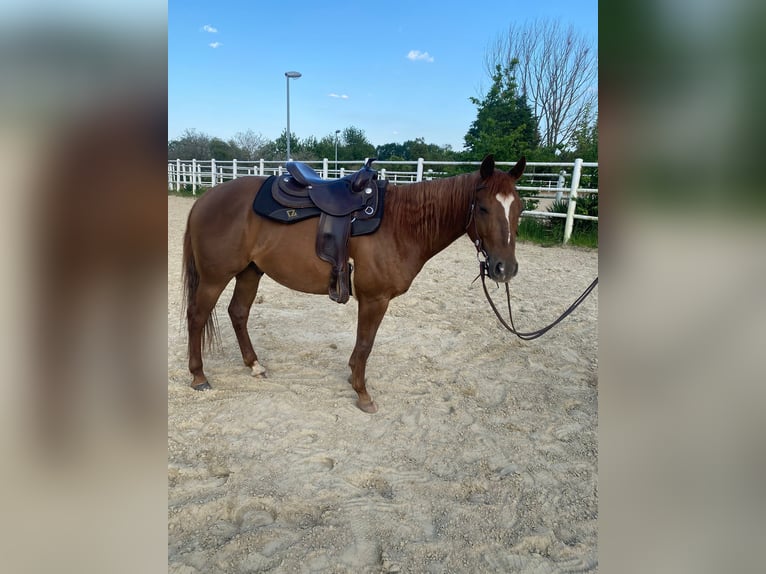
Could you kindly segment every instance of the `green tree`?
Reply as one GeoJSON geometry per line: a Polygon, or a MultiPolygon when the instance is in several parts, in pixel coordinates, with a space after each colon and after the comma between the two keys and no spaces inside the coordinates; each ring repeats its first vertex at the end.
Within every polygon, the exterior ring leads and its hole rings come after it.
{"type": "MultiPolygon", "coordinates": [[[[273,143],[275,145],[270,149],[272,157],[263,159],[276,160],[285,160],[287,152],[287,131],[285,128],[273,143]]],[[[292,159],[300,159],[301,151],[301,141],[294,132],[290,132],[290,148],[292,159]]]]}
{"type": "Polygon", "coordinates": [[[386,160],[390,160],[394,161],[401,160],[412,161],[416,160],[420,157],[430,160],[443,161],[458,160],[459,154],[453,151],[449,145],[443,146],[426,143],[424,138],[417,138],[414,140],[408,140],[402,143],[388,143],[376,148],[376,155],[381,161],[386,160]]]}
{"type": "Polygon", "coordinates": [[[518,61],[516,79],[520,92],[524,95],[539,123],[542,144],[549,153],[566,150],[574,132],[582,121],[597,104],[598,56],[593,39],[554,19],[536,19],[525,23],[515,22],[489,47],[485,57],[485,67],[489,76],[493,77],[498,64],[514,67],[518,61]]]}
{"type": "Polygon", "coordinates": [[[239,148],[232,142],[228,142],[224,141],[219,138],[214,138],[210,140],[210,148],[211,158],[218,160],[229,161],[235,159],[241,159],[247,156],[247,153],[239,148]]]}
{"type": "MultiPolygon", "coordinates": [[[[577,158],[580,158],[587,162],[598,162],[598,116],[591,120],[589,114],[579,123],[574,132],[570,144],[571,149],[560,155],[564,161],[572,161],[577,158]]],[[[598,188],[599,170],[597,168],[588,170],[581,176],[581,186],[587,188],[598,188]]],[[[587,215],[598,215],[597,211],[598,203],[598,194],[593,194],[585,199],[588,199],[595,205],[595,213],[588,212],[587,215]]],[[[580,201],[578,198],[578,209],[580,209],[580,201]]],[[[593,211],[593,207],[589,205],[590,211],[593,211]]]]}
{"type": "Polygon", "coordinates": [[[591,114],[587,114],[576,127],[573,133],[570,143],[571,151],[566,154],[572,158],[582,158],[584,161],[593,162],[598,162],[598,116],[591,120],[591,114]]]}
{"type": "Polygon", "coordinates": [[[530,107],[523,96],[518,94],[514,73],[518,62],[514,61],[507,67],[496,66],[492,85],[483,99],[469,98],[477,107],[477,117],[471,125],[464,139],[469,158],[475,160],[479,160],[489,153],[494,153],[497,161],[515,161],[522,155],[530,155],[539,147],[540,139],[537,120],[534,116],[530,107]]]}
{"type": "Polygon", "coordinates": [[[376,157],[376,148],[368,141],[364,131],[353,126],[351,126],[344,129],[340,135],[340,140],[342,148],[339,142],[338,154],[339,160],[364,160],[365,158],[376,157]]]}
{"type": "Polygon", "coordinates": [[[407,154],[407,150],[403,143],[388,143],[377,147],[375,156],[381,161],[387,160],[394,161],[400,161],[408,159],[407,154]]]}
{"type": "Polygon", "coordinates": [[[193,129],[186,129],[180,138],[168,142],[168,160],[180,159],[185,160],[194,159],[198,159],[202,160],[211,158],[211,140],[210,136],[193,129]]]}
{"type": "Polygon", "coordinates": [[[335,156],[335,136],[334,133],[323,136],[319,141],[312,137],[312,144],[310,153],[314,159],[322,159],[326,158],[332,161],[335,156]]]}
{"type": "MultiPolygon", "coordinates": [[[[300,141],[299,148],[296,149],[296,153],[300,153],[300,157],[298,159],[302,161],[308,161],[320,159],[323,157],[317,154],[318,142],[315,136],[312,135],[300,141]]],[[[291,139],[291,153],[293,152],[292,141],[291,139]]]]}

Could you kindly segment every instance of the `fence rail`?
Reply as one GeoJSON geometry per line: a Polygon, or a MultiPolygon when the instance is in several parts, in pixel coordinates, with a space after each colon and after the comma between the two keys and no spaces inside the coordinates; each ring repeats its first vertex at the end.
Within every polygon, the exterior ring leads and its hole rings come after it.
{"type": "MultiPolygon", "coordinates": [[[[583,178],[590,179],[598,168],[598,162],[584,162],[581,158],[572,162],[529,162],[517,190],[537,193],[535,199],[547,204],[556,201],[567,201],[567,214],[536,210],[526,210],[522,212],[522,217],[543,218],[565,218],[564,243],[569,241],[575,219],[593,221],[598,221],[598,217],[575,213],[578,196],[584,194],[597,194],[599,189],[580,186],[583,178]]],[[[195,196],[198,190],[213,186],[238,177],[280,175],[285,172],[284,162],[263,159],[255,160],[177,160],[168,161],[168,190],[190,189],[195,196]]],[[[480,162],[428,161],[420,158],[416,161],[383,161],[375,163],[380,177],[396,184],[403,184],[430,180],[449,175],[441,169],[446,166],[479,166],[480,162]]],[[[326,158],[322,160],[306,161],[325,179],[343,177],[347,171],[359,170],[365,160],[333,162],[326,158]]],[[[497,167],[512,166],[515,162],[496,162],[497,167]]]]}

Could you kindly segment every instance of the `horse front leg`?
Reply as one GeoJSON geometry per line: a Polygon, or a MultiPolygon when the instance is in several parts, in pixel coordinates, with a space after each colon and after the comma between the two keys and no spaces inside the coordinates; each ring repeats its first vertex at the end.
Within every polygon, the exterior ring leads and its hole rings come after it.
{"type": "Polygon", "coordinates": [[[372,349],[377,332],[389,304],[389,299],[360,299],[359,305],[356,343],[348,364],[351,369],[350,383],[358,395],[357,406],[366,413],[375,413],[378,409],[366,389],[365,382],[365,376],[367,360],[372,349]]]}

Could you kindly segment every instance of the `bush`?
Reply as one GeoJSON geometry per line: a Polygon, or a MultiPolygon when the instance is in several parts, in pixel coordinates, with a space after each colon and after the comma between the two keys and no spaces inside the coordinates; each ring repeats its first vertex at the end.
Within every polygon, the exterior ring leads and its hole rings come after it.
{"type": "Polygon", "coordinates": [[[539,194],[538,190],[534,190],[530,191],[526,190],[519,190],[518,192],[523,204],[522,209],[525,211],[536,211],[539,203],[539,194]]]}

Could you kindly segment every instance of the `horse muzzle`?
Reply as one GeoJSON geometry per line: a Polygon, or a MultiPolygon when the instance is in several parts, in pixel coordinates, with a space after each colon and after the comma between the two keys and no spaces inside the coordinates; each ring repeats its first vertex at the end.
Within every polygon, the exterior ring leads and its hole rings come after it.
{"type": "Polygon", "coordinates": [[[514,259],[507,261],[491,258],[493,257],[488,257],[486,263],[487,276],[494,281],[499,282],[506,283],[518,274],[518,262],[514,259]]]}

